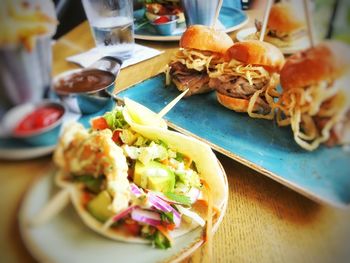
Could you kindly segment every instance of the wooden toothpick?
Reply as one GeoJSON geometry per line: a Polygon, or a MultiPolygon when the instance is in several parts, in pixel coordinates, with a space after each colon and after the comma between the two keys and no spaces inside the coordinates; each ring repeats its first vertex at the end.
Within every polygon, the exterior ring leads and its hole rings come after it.
{"type": "Polygon", "coordinates": [[[161,110],[157,115],[161,118],[169,112],[180,100],[189,90],[188,88],[184,91],[174,99],[161,110]]]}
{"type": "Polygon", "coordinates": [[[268,21],[270,12],[273,2],[273,0],[268,0],[267,3],[264,14],[263,23],[260,34],[259,40],[262,41],[264,40],[264,38],[266,31],[268,21]]]}
{"type": "Polygon", "coordinates": [[[315,43],[314,32],[312,20],[312,16],[310,6],[310,0],[304,0],[304,7],[305,15],[307,22],[307,29],[310,43],[311,47],[314,47],[315,43]]]}
{"type": "Polygon", "coordinates": [[[215,14],[213,23],[212,28],[215,28],[216,26],[217,21],[219,16],[220,11],[222,6],[223,0],[219,0],[219,2],[217,6],[215,14]]]}

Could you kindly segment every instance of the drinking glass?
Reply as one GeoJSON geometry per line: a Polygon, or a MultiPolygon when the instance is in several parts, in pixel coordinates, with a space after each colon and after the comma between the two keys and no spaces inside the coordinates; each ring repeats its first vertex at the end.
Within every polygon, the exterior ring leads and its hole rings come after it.
{"type": "Polygon", "coordinates": [[[220,2],[220,0],[181,0],[181,4],[184,10],[184,11],[186,22],[187,27],[191,25],[199,24],[209,26],[213,26],[214,22],[216,11],[220,2]]]}
{"type": "Polygon", "coordinates": [[[134,47],[133,0],[84,0],[82,1],[97,48],[105,55],[114,55],[123,58],[131,57],[134,47]]]}

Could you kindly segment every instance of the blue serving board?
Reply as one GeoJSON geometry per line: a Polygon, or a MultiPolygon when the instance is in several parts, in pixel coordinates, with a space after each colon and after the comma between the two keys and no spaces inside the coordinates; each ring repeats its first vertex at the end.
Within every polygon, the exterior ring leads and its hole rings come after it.
{"type": "MultiPolygon", "coordinates": [[[[200,138],[206,142],[214,149],[283,184],[316,201],[339,207],[349,206],[350,200],[350,151],[346,151],[341,147],[328,148],[323,146],[312,152],[305,151],[294,142],[292,133],[289,127],[280,128],[272,121],[251,118],[246,114],[237,113],[227,109],[219,104],[214,93],[210,93],[182,99],[165,117],[171,127],[180,131],[200,138]]],[[[128,97],[146,106],[156,112],[160,111],[166,104],[179,95],[179,91],[173,86],[165,87],[164,83],[165,79],[164,73],[146,80],[118,93],[117,97],[121,99],[128,97]]]]}

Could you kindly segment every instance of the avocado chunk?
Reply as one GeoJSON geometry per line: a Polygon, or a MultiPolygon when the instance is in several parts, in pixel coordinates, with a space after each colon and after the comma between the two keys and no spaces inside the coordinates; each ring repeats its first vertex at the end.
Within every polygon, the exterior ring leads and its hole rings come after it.
{"type": "Polygon", "coordinates": [[[175,180],[175,174],[166,166],[158,162],[154,161],[148,162],[145,166],[142,162],[137,161],[135,165],[134,178],[134,183],[140,187],[148,189],[165,193],[166,192],[171,192],[174,190],[175,180]]]}
{"type": "Polygon", "coordinates": [[[106,190],[101,192],[87,204],[87,209],[90,214],[98,220],[98,221],[103,222],[107,221],[110,217],[114,215],[113,210],[112,212],[109,208],[112,202],[112,199],[109,193],[106,190]]]}
{"type": "Polygon", "coordinates": [[[95,177],[90,175],[82,175],[78,176],[73,176],[73,179],[74,181],[83,183],[86,188],[93,193],[99,193],[101,190],[102,185],[104,178],[104,176],[95,177]]]}

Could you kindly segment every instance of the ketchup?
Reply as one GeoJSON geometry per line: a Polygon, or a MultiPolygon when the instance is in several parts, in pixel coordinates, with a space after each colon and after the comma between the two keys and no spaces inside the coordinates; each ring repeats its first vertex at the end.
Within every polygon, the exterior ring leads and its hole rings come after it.
{"type": "Polygon", "coordinates": [[[161,24],[165,23],[170,22],[170,19],[169,18],[165,16],[162,16],[160,17],[155,20],[154,21],[155,24],[161,24]]]}
{"type": "Polygon", "coordinates": [[[49,105],[47,106],[43,106],[36,109],[24,117],[15,128],[14,133],[18,135],[22,135],[30,133],[41,129],[51,125],[52,124],[58,120],[63,114],[63,110],[59,108],[54,106],[49,105]]]}

